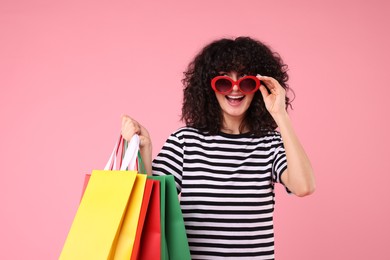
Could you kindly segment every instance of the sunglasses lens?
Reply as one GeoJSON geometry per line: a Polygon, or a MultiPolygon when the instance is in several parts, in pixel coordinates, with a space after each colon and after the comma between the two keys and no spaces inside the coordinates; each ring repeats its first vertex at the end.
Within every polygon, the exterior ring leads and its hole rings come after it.
{"type": "Polygon", "coordinates": [[[254,79],[248,78],[247,79],[243,79],[240,83],[240,87],[241,91],[246,92],[250,92],[254,90],[255,90],[256,86],[256,81],[254,79]]]}
{"type": "Polygon", "coordinates": [[[215,88],[220,92],[228,92],[232,87],[232,83],[227,79],[218,79],[215,83],[215,88]]]}

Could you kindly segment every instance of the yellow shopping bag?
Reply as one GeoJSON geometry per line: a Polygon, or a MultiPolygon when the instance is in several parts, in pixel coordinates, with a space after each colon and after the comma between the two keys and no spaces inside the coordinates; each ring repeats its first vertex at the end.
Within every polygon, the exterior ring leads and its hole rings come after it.
{"type": "Polygon", "coordinates": [[[126,213],[118,239],[115,250],[114,257],[113,259],[117,259],[119,260],[124,259],[129,260],[131,257],[131,252],[132,252],[135,240],[138,221],[141,209],[143,196],[146,182],[146,175],[142,174],[137,174],[136,179],[130,198],[128,206],[126,213]]]}
{"type": "Polygon", "coordinates": [[[113,247],[118,238],[130,196],[136,177],[136,172],[122,171],[93,171],[90,179],[75,217],[61,254],[60,259],[108,259],[112,258],[114,252],[113,247]]]}
{"type": "MultiPolygon", "coordinates": [[[[104,170],[97,170],[93,171],[87,185],[61,254],[59,258],[63,260],[72,259],[130,259],[135,237],[142,201],[143,193],[146,181],[146,176],[139,174],[135,171],[125,171],[128,164],[130,169],[135,167],[135,161],[139,145],[139,140],[136,135],[131,141],[124,157],[120,171],[114,170],[107,170],[112,163],[114,152],[118,150],[119,143],[118,142],[111,157],[104,170]]],[[[116,163],[114,159],[114,169],[116,163]]]]}

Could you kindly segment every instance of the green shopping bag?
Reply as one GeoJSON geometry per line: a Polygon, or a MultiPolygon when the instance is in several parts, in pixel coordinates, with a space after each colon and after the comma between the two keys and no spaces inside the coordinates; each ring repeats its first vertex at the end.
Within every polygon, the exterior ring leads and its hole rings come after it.
{"type": "Polygon", "coordinates": [[[166,176],[150,176],[149,178],[160,181],[161,203],[161,260],[191,260],[190,251],[183,218],[181,210],[174,178],[171,174],[166,176]]]}

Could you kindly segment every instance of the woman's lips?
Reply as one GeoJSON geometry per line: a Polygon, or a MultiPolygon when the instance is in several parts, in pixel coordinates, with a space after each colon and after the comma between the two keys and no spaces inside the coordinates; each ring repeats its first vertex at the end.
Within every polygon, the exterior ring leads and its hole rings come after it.
{"type": "Polygon", "coordinates": [[[237,106],[241,104],[241,103],[245,97],[245,95],[235,96],[229,95],[227,95],[225,96],[229,104],[233,106],[237,106]]]}

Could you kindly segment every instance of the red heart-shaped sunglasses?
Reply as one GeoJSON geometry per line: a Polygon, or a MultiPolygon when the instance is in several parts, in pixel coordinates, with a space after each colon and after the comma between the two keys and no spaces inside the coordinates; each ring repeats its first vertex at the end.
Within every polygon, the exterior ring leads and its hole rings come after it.
{"type": "Polygon", "coordinates": [[[212,79],[211,84],[212,87],[214,91],[219,93],[222,94],[227,94],[231,92],[235,84],[236,85],[237,85],[240,91],[244,94],[249,94],[253,93],[258,90],[261,84],[259,79],[257,77],[253,76],[245,76],[236,81],[227,76],[217,76],[212,79]]]}

